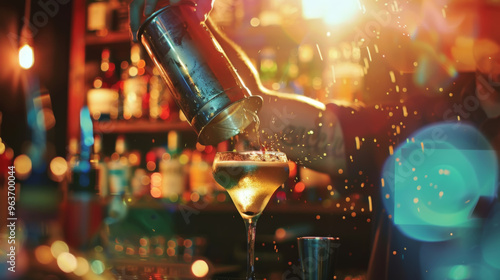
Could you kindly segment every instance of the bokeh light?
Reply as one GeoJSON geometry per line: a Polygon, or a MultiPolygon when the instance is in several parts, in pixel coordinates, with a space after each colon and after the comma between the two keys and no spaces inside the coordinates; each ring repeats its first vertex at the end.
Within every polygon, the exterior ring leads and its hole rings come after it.
{"type": "Polygon", "coordinates": [[[83,276],[87,274],[90,270],[90,267],[88,262],[85,258],[81,257],[77,257],[76,259],[77,265],[76,269],[72,272],[76,275],[79,276],[83,276]]]}
{"type": "Polygon", "coordinates": [[[459,242],[452,241],[454,246],[451,246],[449,242],[435,243],[433,242],[423,243],[420,250],[421,273],[425,275],[425,279],[446,279],[455,280],[488,279],[496,279],[500,271],[486,264],[481,257],[480,250],[476,242],[477,236],[474,236],[474,230],[472,229],[468,232],[468,236],[459,242]]]}
{"type": "Polygon", "coordinates": [[[36,258],[38,262],[45,265],[51,263],[54,259],[54,258],[51,252],[51,248],[49,246],[45,245],[41,245],[37,247],[34,252],[35,254],[35,258],[36,258]]]}
{"type": "Polygon", "coordinates": [[[91,269],[95,274],[99,275],[103,273],[104,273],[105,267],[103,262],[99,260],[93,260],[91,264],[91,269]]]}
{"type": "Polygon", "coordinates": [[[53,242],[50,248],[52,254],[54,258],[58,258],[60,254],[69,252],[69,248],[67,244],[63,241],[59,240],[53,242]]]}
{"type": "Polygon", "coordinates": [[[90,112],[87,106],[83,106],[80,112],[80,122],[82,137],[82,144],[83,144],[87,147],[91,147],[94,143],[93,124],[90,112]]]}
{"type": "Polygon", "coordinates": [[[152,187],[150,191],[151,196],[155,198],[159,198],[162,197],[162,192],[160,188],[158,187],[152,187]]]}
{"type": "Polygon", "coordinates": [[[70,273],[74,271],[77,267],[77,261],[76,257],[72,254],[68,252],[62,252],[57,258],[57,263],[59,267],[63,272],[70,273]]]}
{"type": "Polygon", "coordinates": [[[465,265],[456,265],[450,268],[448,275],[448,279],[458,280],[465,279],[470,279],[471,274],[471,270],[469,266],[465,265]]]}
{"type": "Polygon", "coordinates": [[[32,168],[32,161],[27,155],[23,154],[18,156],[17,156],[14,161],[14,165],[16,169],[16,174],[17,178],[21,179],[25,179],[26,178],[31,174],[32,168]]]}
{"type": "Polygon", "coordinates": [[[67,160],[61,157],[56,157],[51,160],[50,165],[50,171],[53,176],[52,176],[55,181],[60,182],[63,180],[68,170],[68,165],[67,160]]]}
{"type": "Polygon", "coordinates": [[[191,270],[194,276],[199,277],[199,278],[204,277],[208,274],[209,270],[209,267],[207,262],[203,260],[198,260],[192,263],[191,270]]]}
{"type": "Polygon", "coordinates": [[[275,236],[277,240],[283,240],[285,238],[287,233],[285,229],[283,228],[278,228],[275,232],[275,236]]]}
{"type": "Polygon", "coordinates": [[[494,209],[493,213],[485,223],[483,230],[481,241],[481,246],[482,256],[487,264],[495,268],[500,270],[500,210],[500,206],[497,204],[495,209],[494,209]]]}
{"type": "Polygon", "coordinates": [[[483,135],[472,126],[462,123],[444,123],[426,127],[412,135],[407,142],[397,148],[384,165],[382,177],[385,185],[382,189],[382,198],[388,213],[393,216],[393,221],[403,233],[412,238],[424,241],[441,241],[455,238],[463,228],[473,227],[477,221],[473,215],[479,200],[492,201],[496,194],[496,184],[498,176],[498,162],[494,151],[483,135]]]}
{"type": "Polygon", "coordinates": [[[295,185],[294,190],[296,193],[300,193],[304,191],[305,189],[305,184],[302,182],[297,182],[295,185]]]}

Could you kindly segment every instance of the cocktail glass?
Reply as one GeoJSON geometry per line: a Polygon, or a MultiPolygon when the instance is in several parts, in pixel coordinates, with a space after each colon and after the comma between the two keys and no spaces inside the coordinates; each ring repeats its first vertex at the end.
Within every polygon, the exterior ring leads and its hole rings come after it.
{"type": "Polygon", "coordinates": [[[289,171],[287,156],[283,152],[269,151],[247,151],[245,152],[218,152],[215,157],[213,164],[213,175],[217,183],[221,186],[226,189],[245,223],[247,234],[247,279],[255,279],[254,260],[254,250],[256,226],[257,221],[276,189],[285,182],[288,177],[289,171]]]}

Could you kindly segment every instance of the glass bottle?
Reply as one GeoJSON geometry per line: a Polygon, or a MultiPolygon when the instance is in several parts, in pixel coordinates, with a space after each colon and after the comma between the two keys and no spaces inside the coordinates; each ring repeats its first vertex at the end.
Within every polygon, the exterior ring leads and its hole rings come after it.
{"type": "Polygon", "coordinates": [[[126,151],[127,151],[125,138],[123,135],[119,135],[116,140],[115,147],[115,152],[111,156],[111,158],[108,164],[109,188],[109,195],[121,195],[129,193],[128,189],[129,167],[128,158],[126,155],[126,151]]]}
{"type": "Polygon", "coordinates": [[[182,196],[185,190],[186,178],[183,164],[180,159],[179,140],[180,140],[178,131],[170,131],[168,134],[168,152],[163,155],[159,165],[159,170],[162,177],[162,196],[167,199],[173,202],[177,202],[182,196]]]}
{"type": "Polygon", "coordinates": [[[148,100],[147,96],[148,92],[148,77],[146,74],[146,63],[144,59],[142,59],[141,52],[141,48],[139,44],[133,44],[131,48],[130,57],[130,64],[123,76],[124,79],[123,84],[123,115],[124,119],[141,119],[148,109],[146,105],[148,100]]]}
{"type": "Polygon", "coordinates": [[[101,53],[101,58],[98,73],[93,81],[93,88],[88,91],[87,96],[87,104],[93,119],[96,120],[101,120],[118,119],[118,109],[119,87],[115,64],[110,59],[111,56],[109,48],[104,48],[101,53]]]}
{"type": "Polygon", "coordinates": [[[93,165],[97,172],[97,179],[98,190],[99,196],[104,198],[109,195],[108,176],[108,169],[106,161],[102,152],[102,138],[97,134],[94,138],[94,143],[93,152],[91,156],[91,165],[93,165]]]}
{"type": "Polygon", "coordinates": [[[106,36],[108,33],[110,19],[110,15],[109,4],[107,0],[89,0],[87,7],[87,31],[94,34],[98,36],[106,36]]]}

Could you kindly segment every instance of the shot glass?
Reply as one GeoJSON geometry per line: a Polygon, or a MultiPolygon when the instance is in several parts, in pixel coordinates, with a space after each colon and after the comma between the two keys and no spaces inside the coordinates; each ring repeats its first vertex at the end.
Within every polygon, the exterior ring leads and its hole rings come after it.
{"type": "Polygon", "coordinates": [[[340,245],[338,238],[332,237],[297,237],[300,262],[301,262],[302,274],[304,280],[330,280],[334,279],[336,259],[337,259],[338,249],[340,245]]]}

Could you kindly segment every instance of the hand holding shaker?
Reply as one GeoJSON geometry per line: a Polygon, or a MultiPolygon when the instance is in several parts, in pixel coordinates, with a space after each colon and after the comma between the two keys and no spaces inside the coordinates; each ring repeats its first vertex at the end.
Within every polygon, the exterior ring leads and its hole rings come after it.
{"type": "Polygon", "coordinates": [[[252,96],[237,73],[221,47],[205,24],[199,20],[196,14],[196,4],[190,1],[182,1],[177,4],[165,6],[152,14],[139,28],[138,37],[155,64],[160,69],[162,78],[173,95],[174,99],[198,135],[198,141],[205,145],[213,145],[218,143],[238,134],[254,121],[256,115],[262,104],[262,98],[258,96],[252,96]]]}
{"type": "Polygon", "coordinates": [[[338,238],[330,237],[297,237],[300,261],[304,280],[330,280],[334,279],[335,273],[335,266],[338,248],[340,245],[338,238]]]}

